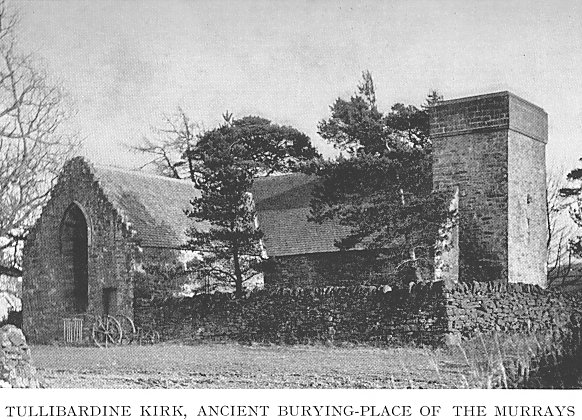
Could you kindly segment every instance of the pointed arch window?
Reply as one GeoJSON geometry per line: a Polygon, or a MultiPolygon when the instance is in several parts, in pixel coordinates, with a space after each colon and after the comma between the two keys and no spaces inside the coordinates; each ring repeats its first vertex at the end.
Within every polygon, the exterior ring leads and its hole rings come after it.
{"type": "Polygon", "coordinates": [[[63,259],[63,271],[67,278],[63,280],[72,287],[73,300],[72,305],[77,313],[82,313],[86,312],[88,304],[88,249],[90,237],[89,225],[85,214],[77,203],[73,203],[66,210],[61,222],[60,231],[60,248],[63,259]]]}

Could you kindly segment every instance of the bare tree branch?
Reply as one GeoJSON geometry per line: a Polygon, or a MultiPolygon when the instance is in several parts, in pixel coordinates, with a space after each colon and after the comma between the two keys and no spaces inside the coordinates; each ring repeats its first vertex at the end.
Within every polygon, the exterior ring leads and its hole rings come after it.
{"type": "Polygon", "coordinates": [[[48,76],[37,67],[32,56],[19,53],[16,34],[19,20],[17,16],[9,12],[4,1],[0,1],[0,196],[2,203],[0,210],[0,231],[2,266],[1,270],[3,274],[20,275],[19,258],[8,257],[8,266],[5,250],[13,244],[14,239],[18,236],[20,243],[49,196],[50,189],[54,184],[64,161],[78,150],[79,142],[77,136],[64,134],[61,129],[62,124],[69,116],[65,94],[59,85],[50,82],[48,76]]]}
{"type": "Polygon", "coordinates": [[[154,138],[144,138],[141,144],[136,146],[128,146],[130,150],[144,154],[149,155],[151,160],[141,167],[153,166],[159,174],[179,179],[190,178],[193,182],[197,175],[196,168],[197,164],[192,156],[190,152],[198,140],[198,136],[203,130],[201,124],[193,122],[180,107],[174,116],[167,116],[163,118],[164,128],[151,128],[154,133],[154,138]]]}

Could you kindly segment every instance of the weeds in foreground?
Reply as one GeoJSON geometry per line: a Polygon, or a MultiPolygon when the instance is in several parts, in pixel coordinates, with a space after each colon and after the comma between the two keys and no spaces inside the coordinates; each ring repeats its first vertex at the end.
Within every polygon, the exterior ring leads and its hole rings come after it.
{"type": "Polygon", "coordinates": [[[480,334],[474,339],[455,346],[451,350],[457,360],[462,364],[459,387],[488,389],[495,388],[582,388],[582,350],[579,330],[573,330],[567,333],[542,335],[495,334],[487,336],[480,334]]]}

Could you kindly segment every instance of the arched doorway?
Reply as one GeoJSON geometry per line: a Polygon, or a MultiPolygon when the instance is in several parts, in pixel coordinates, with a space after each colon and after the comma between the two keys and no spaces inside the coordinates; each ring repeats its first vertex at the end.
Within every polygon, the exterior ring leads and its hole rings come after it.
{"type": "Polygon", "coordinates": [[[69,301],[69,309],[77,313],[82,313],[86,312],[88,303],[88,224],[85,215],[81,209],[77,204],[73,203],[66,211],[62,220],[60,230],[60,246],[63,259],[64,287],[69,290],[67,294],[73,298],[69,301]]]}

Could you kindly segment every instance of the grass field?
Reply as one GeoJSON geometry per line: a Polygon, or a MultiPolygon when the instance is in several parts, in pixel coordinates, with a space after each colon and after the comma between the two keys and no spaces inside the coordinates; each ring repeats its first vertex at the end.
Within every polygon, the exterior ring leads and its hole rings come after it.
{"type": "Polygon", "coordinates": [[[456,388],[469,386],[471,371],[462,354],[453,350],[438,350],[411,348],[340,347],[314,346],[246,346],[234,344],[209,344],[194,345],[162,344],[151,346],[126,346],[104,349],[85,347],[32,346],[33,362],[49,387],[64,388],[310,388],[456,388]]]}

